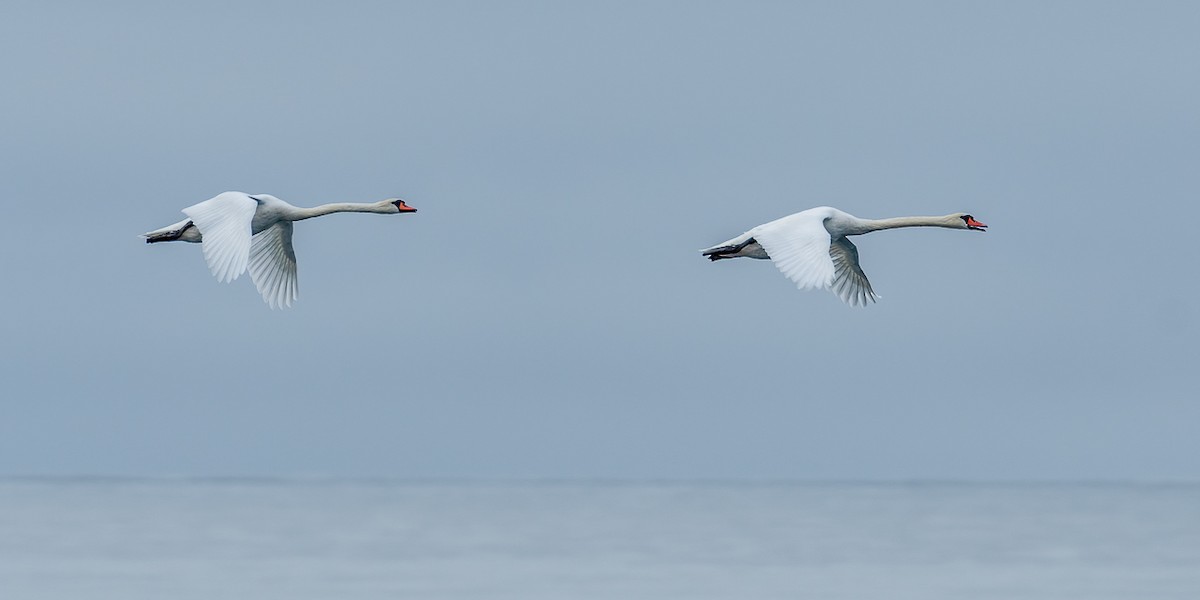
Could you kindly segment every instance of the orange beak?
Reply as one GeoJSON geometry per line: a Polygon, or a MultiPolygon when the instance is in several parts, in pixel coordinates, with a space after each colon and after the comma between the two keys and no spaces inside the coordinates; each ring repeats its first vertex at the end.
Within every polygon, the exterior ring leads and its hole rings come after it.
{"type": "Polygon", "coordinates": [[[968,227],[977,228],[981,230],[986,229],[987,225],[982,223],[978,221],[973,218],[968,218],[967,223],[968,227]]]}
{"type": "Polygon", "coordinates": [[[418,210],[409,206],[402,200],[396,200],[393,204],[397,207],[398,211],[402,213],[409,212],[415,212],[418,210]]]}

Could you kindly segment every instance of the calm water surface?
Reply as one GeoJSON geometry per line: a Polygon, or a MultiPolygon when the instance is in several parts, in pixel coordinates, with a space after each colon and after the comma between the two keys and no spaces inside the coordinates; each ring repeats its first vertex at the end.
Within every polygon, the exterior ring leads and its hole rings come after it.
{"type": "Polygon", "coordinates": [[[0,481],[0,599],[50,599],[318,599],[398,598],[431,599],[750,599],[754,598],[903,599],[977,598],[1066,599],[1200,599],[1200,485],[765,484],[446,484],[264,481],[0,481]]]}

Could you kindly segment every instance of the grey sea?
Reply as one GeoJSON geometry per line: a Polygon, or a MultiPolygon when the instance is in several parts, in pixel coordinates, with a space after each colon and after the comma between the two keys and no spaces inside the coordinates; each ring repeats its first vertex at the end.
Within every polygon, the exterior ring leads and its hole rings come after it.
{"type": "Polygon", "coordinates": [[[143,480],[0,480],[0,598],[7,600],[62,599],[343,599],[376,598],[465,599],[811,598],[818,599],[1193,599],[1200,598],[1200,485],[1043,484],[527,483],[408,483],[357,481],[143,480]]]}

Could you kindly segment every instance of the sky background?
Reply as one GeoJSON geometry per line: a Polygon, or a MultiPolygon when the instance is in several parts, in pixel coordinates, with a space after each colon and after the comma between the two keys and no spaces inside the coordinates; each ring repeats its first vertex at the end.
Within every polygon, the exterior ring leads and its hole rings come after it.
{"type": "Polygon", "coordinates": [[[1200,5],[1188,2],[426,2],[238,2],[190,4],[6,2],[0,29],[3,284],[0,295],[0,475],[377,477],[438,478],[1200,480],[1200,400],[1196,399],[1198,291],[1193,233],[1200,220],[1200,5]],[[301,298],[291,311],[270,311],[246,277],[226,286],[210,276],[196,244],[145,245],[137,234],[181,220],[180,209],[228,190],[273,194],[298,206],[401,196],[420,211],[413,216],[337,215],[296,225],[301,298]],[[826,204],[865,218],[969,212],[992,227],[986,234],[929,229],[882,232],[854,239],[881,303],[852,310],[828,292],[798,291],[766,261],[705,261],[695,252],[779,216],[826,204]]]}

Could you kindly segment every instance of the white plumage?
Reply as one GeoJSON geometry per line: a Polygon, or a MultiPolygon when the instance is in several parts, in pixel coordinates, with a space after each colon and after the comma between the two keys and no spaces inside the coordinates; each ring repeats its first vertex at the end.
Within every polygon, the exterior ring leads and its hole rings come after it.
{"type": "Polygon", "coordinates": [[[185,208],[182,212],[188,216],[203,235],[202,252],[213,275],[221,282],[231,282],[246,270],[252,239],[252,221],[259,203],[249,195],[236,192],[226,192],[206,201],[185,208]]]}
{"type": "Polygon", "coordinates": [[[287,306],[298,296],[296,258],[292,244],[292,236],[293,226],[291,222],[281,221],[252,237],[248,267],[251,276],[259,292],[270,307],[287,306]]]}

